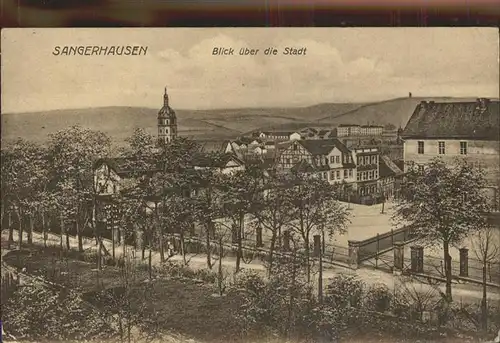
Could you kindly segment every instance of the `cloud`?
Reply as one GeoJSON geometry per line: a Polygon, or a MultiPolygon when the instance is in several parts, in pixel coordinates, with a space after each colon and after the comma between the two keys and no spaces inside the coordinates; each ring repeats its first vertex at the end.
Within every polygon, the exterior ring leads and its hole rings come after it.
{"type": "Polygon", "coordinates": [[[112,32],[108,30],[62,31],[39,30],[37,35],[18,32],[6,36],[2,30],[2,110],[7,111],[26,111],[57,108],[119,105],[156,107],[161,105],[163,87],[168,86],[173,106],[177,108],[192,108],[307,105],[320,102],[369,101],[406,95],[410,90],[416,95],[434,95],[461,96],[468,92],[485,96],[495,96],[498,92],[498,41],[491,45],[492,37],[498,40],[497,33],[483,36],[450,33],[432,34],[425,30],[398,33],[398,30],[380,31],[352,30],[315,30],[305,31],[224,29],[202,30],[172,29],[120,30],[112,32]],[[134,57],[105,56],[83,57],[53,57],[50,52],[54,45],[107,45],[132,44],[149,46],[148,56],[134,57]],[[306,56],[285,56],[281,54],[286,47],[307,48],[306,56]],[[213,56],[213,48],[234,48],[234,56],[213,56]],[[258,56],[238,56],[239,48],[260,49],[258,56]],[[278,49],[279,54],[275,56],[263,56],[263,50],[271,46],[278,49]]]}

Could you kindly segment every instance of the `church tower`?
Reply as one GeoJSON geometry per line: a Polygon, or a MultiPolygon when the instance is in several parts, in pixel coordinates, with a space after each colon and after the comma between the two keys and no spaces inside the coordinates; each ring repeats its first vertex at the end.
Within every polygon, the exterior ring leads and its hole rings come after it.
{"type": "Polygon", "coordinates": [[[177,137],[177,123],[175,111],[169,106],[169,97],[167,91],[166,86],[163,98],[163,106],[158,113],[158,140],[163,143],[169,143],[177,137]]]}

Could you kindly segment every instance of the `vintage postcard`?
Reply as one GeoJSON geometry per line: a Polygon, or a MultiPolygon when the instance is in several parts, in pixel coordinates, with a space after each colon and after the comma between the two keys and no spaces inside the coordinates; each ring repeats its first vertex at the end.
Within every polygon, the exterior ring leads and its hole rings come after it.
{"type": "Polygon", "coordinates": [[[1,31],[1,320],[3,341],[56,342],[231,342],[242,343],[273,342],[500,342],[500,168],[499,41],[497,29],[467,28],[328,28],[94,29],[6,29],[1,31]]]}

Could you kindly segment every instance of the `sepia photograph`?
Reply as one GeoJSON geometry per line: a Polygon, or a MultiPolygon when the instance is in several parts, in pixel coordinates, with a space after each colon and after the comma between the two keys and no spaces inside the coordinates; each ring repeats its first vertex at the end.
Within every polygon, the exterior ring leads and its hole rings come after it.
{"type": "Polygon", "coordinates": [[[1,30],[1,338],[2,342],[329,343],[405,343],[500,342],[500,164],[499,37],[497,28],[14,28],[1,30]]]}

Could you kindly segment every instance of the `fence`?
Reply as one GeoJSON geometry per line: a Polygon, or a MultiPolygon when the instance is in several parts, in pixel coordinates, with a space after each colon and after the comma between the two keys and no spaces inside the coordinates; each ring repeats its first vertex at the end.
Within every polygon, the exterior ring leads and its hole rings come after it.
{"type": "Polygon", "coordinates": [[[357,264],[367,260],[378,257],[380,255],[392,250],[394,247],[395,242],[403,242],[407,243],[411,241],[415,238],[410,229],[405,227],[382,234],[378,234],[375,236],[362,241],[349,241],[349,247],[357,249],[357,264]]]}

